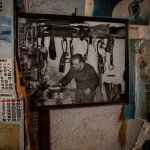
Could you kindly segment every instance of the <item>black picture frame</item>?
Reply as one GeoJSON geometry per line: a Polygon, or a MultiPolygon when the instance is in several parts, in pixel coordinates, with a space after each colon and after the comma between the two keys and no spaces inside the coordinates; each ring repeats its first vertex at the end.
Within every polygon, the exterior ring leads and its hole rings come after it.
{"type": "MultiPolygon", "coordinates": [[[[35,109],[64,108],[88,106],[112,105],[123,104],[129,104],[129,50],[128,46],[129,42],[129,24],[127,19],[104,18],[96,17],[70,16],[61,15],[39,14],[33,14],[19,13],[15,15],[16,22],[15,26],[16,30],[16,55],[22,71],[28,99],[30,108],[35,109]],[[105,90],[106,100],[102,99],[92,102],[61,103],[61,100],[54,99],[56,102],[56,104],[45,103],[44,96],[51,100],[54,95],[55,98],[55,93],[60,96],[64,97],[63,92],[61,93],[59,88],[47,87],[47,84],[43,76],[40,76],[42,69],[38,66],[44,66],[47,59],[51,59],[54,63],[57,56],[57,53],[62,54],[59,57],[59,67],[57,64],[55,68],[59,69],[62,78],[67,74],[62,66],[60,66],[60,58],[62,58],[63,51],[55,48],[62,43],[69,43],[67,47],[71,47],[71,38],[75,39],[75,38],[85,43],[91,47],[93,46],[93,53],[95,53],[94,50],[93,42],[96,38],[97,53],[101,47],[105,53],[109,54],[108,56],[104,55],[103,58],[102,53],[98,60],[96,67],[94,65],[93,66],[89,63],[93,68],[95,67],[95,71],[99,77],[99,70],[101,72],[100,76],[105,73],[104,67],[104,56],[105,59],[109,58],[108,60],[110,64],[113,64],[113,60],[111,63],[110,59],[114,59],[114,54],[116,54],[116,59],[123,58],[124,62],[123,61],[115,62],[118,67],[125,70],[122,73],[118,74],[119,78],[123,79],[120,84],[118,80],[113,83],[113,80],[108,83],[103,81],[99,78],[99,82],[98,86],[100,86],[102,95],[105,90]],[[54,42],[52,46],[45,46],[46,40],[45,42],[46,37],[51,37],[53,36],[53,40],[49,42],[54,42]],[[54,50],[50,57],[50,50],[45,51],[44,47],[54,50]],[[38,101],[41,97],[42,100],[40,105],[32,101],[34,100],[38,101]],[[31,65],[28,69],[28,65],[33,63],[37,61],[34,65],[33,71],[31,65]],[[59,38],[64,41],[57,43],[55,38],[59,38]],[[30,59],[31,63],[23,63],[30,59]],[[113,53],[116,48],[119,53],[113,53]],[[49,93],[54,93],[51,98],[49,93]],[[32,86],[27,84],[32,82],[32,86]],[[33,85],[37,88],[32,89],[33,85]],[[114,44],[117,40],[118,44],[114,44]],[[42,49],[40,50],[32,50],[34,49],[42,49]],[[124,88],[123,93],[122,91],[122,87],[124,88]],[[101,57],[103,63],[101,63],[101,57]],[[123,53],[119,52],[122,50],[123,53]],[[40,90],[41,94],[38,93],[40,90]],[[118,96],[120,98],[115,98],[118,96]],[[38,84],[35,82],[38,81],[38,84]],[[112,94],[110,99],[111,92],[112,94]],[[33,74],[31,78],[32,72],[33,74]]],[[[114,78],[118,78],[116,74],[110,74],[106,77],[114,79],[114,78]]],[[[70,68],[71,66],[70,60],[67,55],[65,59],[65,64],[70,62],[70,68]]],[[[49,74],[53,74],[53,76],[60,77],[56,72],[50,71],[49,74]]],[[[72,90],[73,93],[75,89],[64,88],[63,90],[72,90]]],[[[80,41],[75,43],[80,47],[80,41]]],[[[92,52],[88,57],[88,58],[92,57],[92,52]]],[[[52,64],[49,68],[53,67],[55,63],[52,64]]],[[[69,55],[71,58],[71,51],[69,51],[69,55]]],[[[113,66],[110,71],[114,69],[113,66]]],[[[84,52],[87,51],[88,47],[84,52]]],[[[89,55],[90,48],[88,52],[89,55]]],[[[48,82],[50,79],[48,77],[48,82]]],[[[82,48],[86,45],[82,46],[82,48]]]]}

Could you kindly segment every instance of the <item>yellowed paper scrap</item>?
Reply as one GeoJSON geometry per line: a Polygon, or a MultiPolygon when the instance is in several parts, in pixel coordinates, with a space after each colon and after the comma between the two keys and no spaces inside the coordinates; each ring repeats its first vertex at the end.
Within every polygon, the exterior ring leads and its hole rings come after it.
{"type": "Polygon", "coordinates": [[[93,14],[94,4],[94,0],[85,0],[85,16],[92,16],[93,14]]]}
{"type": "Polygon", "coordinates": [[[17,124],[0,124],[0,150],[18,150],[18,146],[19,142],[18,143],[19,137],[19,125],[17,124]]]}
{"type": "Polygon", "coordinates": [[[150,40],[150,27],[148,26],[133,25],[129,25],[129,39],[140,40],[150,40]]]}

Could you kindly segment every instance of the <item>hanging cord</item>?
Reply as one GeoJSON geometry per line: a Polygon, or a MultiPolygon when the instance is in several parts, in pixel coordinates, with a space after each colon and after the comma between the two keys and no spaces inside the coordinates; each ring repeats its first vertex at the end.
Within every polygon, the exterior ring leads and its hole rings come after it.
{"type": "MultiPolygon", "coordinates": [[[[45,60],[46,62],[46,66],[43,74],[41,73],[42,76],[44,76],[47,70],[48,64],[48,58],[47,60],[48,54],[47,49],[44,50],[47,52],[42,52],[42,58],[43,64],[45,60]]],[[[44,48],[46,48],[45,46],[44,48]]]]}
{"type": "Polygon", "coordinates": [[[70,47],[70,64],[72,67],[72,57],[74,54],[74,46],[72,44],[73,40],[73,36],[71,34],[70,47]]]}
{"type": "Polygon", "coordinates": [[[66,37],[64,35],[62,42],[61,40],[61,44],[63,52],[67,52],[67,49],[68,45],[66,37]],[[63,46],[65,41],[66,43],[66,51],[65,51],[63,46]]]}
{"type": "Polygon", "coordinates": [[[104,67],[105,63],[103,62],[103,58],[101,54],[100,54],[98,50],[99,48],[99,43],[100,45],[102,41],[101,40],[103,39],[100,39],[97,43],[97,50],[98,64],[98,70],[101,75],[103,73],[107,70],[105,68],[107,67],[104,67]]]}
{"type": "Polygon", "coordinates": [[[85,39],[84,39],[87,43],[87,50],[85,54],[84,55],[85,62],[86,60],[87,62],[89,48],[89,40],[85,39]]]}
{"type": "Polygon", "coordinates": [[[42,39],[41,44],[41,48],[43,48],[43,51],[40,51],[40,52],[41,57],[42,61],[43,64],[45,60],[46,62],[46,66],[43,74],[42,72],[41,74],[41,70],[40,73],[42,77],[46,74],[48,63],[48,51],[44,45],[44,29],[42,32],[42,39]]]}

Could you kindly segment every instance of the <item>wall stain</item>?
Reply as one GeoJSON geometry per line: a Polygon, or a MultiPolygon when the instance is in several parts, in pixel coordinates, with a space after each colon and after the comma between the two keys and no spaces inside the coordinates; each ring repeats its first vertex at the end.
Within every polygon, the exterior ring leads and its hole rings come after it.
{"type": "Polygon", "coordinates": [[[145,73],[141,72],[143,73],[140,74],[143,81],[145,82],[149,80],[149,76],[145,73]]]}
{"type": "Polygon", "coordinates": [[[76,150],[95,150],[99,149],[96,147],[100,147],[100,144],[103,140],[103,131],[98,128],[94,128],[90,122],[85,121],[87,120],[82,120],[79,129],[80,127],[81,132],[79,133],[77,139],[78,137],[78,147],[77,145],[76,150]],[[82,131],[81,129],[82,127],[82,131]]]}
{"type": "Polygon", "coordinates": [[[125,147],[126,141],[126,137],[127,127],[127,123],[128,122],[124,121],[124,104],[121,109],[121,112],[118,119],[118,123],[121,122],[122,122],[119,132],[118,137],[118,142],[121,148],[121,149],[125,147]]]}
{"type": "Polygon", "coordinates": [[[118,123],[123,121],[124,119],[124,105],[122,105],[121,112],[118,119],[118,123]]]}
{"type": "Polygon", "coordinates": [[[118,142],[122,150],[125,146],[126,142],[126,138],[127,126],[127,121],[125,121],[127,120],[123,121],[119,131],[118,138],[118,142]]]}

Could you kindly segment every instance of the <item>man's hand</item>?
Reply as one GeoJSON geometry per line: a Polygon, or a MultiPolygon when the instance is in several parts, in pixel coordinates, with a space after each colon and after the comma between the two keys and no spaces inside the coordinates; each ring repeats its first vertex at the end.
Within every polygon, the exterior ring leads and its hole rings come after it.
{"type": "Polygon", "coordinates": [[[84,92],[85,95],[89,95],[91,91],[88,87],[84,92]]]}
{"type": "Polygon", "coordinates": [[[62,87],[62,84],[60,83],[58,83],[52,86],[53,87],[62,87]]]}

